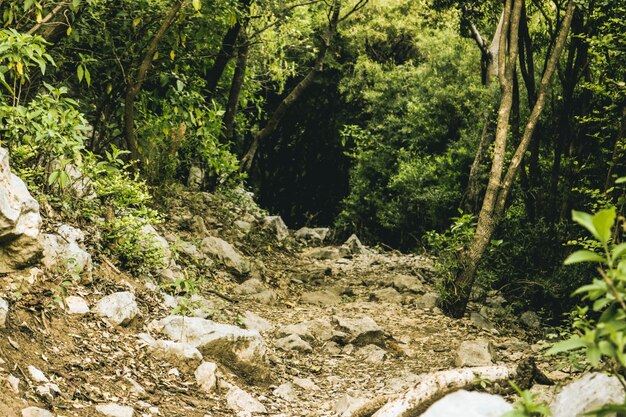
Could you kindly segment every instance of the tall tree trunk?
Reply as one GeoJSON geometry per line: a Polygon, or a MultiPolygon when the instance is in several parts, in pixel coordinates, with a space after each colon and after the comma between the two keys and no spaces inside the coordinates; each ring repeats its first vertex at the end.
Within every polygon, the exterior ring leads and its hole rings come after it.
{"type": "Polygon", "coordinates": [[[134,122],[134,117],[135,113],[134,108],[135,99],[139,93],[146,78],[159,44],[172,24],[173,24],[180,10],[185,2],[185,0],[176,0],[164,18],[160,26],[149,43],[148,48],[138,68],[137,73],[134,79],[128,76],[127,81],[127,86],[125,98],[124,119],[124,134],[128,148],[131,153],[131,159],[138,161],[141,156],[135,133],[134,122]]]}
{"type": "Polygon", "coordinates": [[[222,123],[223,123],[222,137],[227,140],[229,140],[233,137],[234,131],[234,124],[236,115],[238,111],[240,96],[244,81],[246,72],[249,48],[248,40],[244,37],[240,37],[240,45],[237,54],[237,61],[229,93],[228,101],[222,123]]]}
{"type": "Polygon", "coordinates": [[[519,143],[503,178],[506,145],[513,99],[513,76],[518,53],[518,41],[522,2],[518,0],[507,0],[505,4],[505,26],[500,41],[499,73],[500,83],[502,93],[490,176],[482,207],[479,216],[474,237],[468,248],[459,254],[459,264],[460,268],[454,281],[446,283],[445,292],[447,296],[442,302],[442,306],[448,315],[458,318],[464,315],[473,285],[479,263],[492,237],[496,227],[504,212],[508,196],[524,155],[527,150],[545,103],[547,90],[558,63],[559,58],[566,41],[575,7],[574,0],[569,0],[567,7],[555,45],[548,59],[548,63],[540,84],[536,103],[530,115],[519,143]],[[509,33],[508,61],[506,52],[507,32],[509,33]]]}
{"type": "Polygon", "coordinates": [[[323,41],[313,66],[309,72],[290,92],[280,103],[264,127],[253,135],[251,144],[240,163],[240,171],[248,171],[250,170],[261,141],[264,140],[271,135],[287,112],[300,98],[309,86],[312,85],[318,74],[322,71],[324,60],[329,49],[332,41],[337,31],[337,26],[340,18],[341,0],[335,0],[333,1],[329,25],[323,38],[323,41]]]}

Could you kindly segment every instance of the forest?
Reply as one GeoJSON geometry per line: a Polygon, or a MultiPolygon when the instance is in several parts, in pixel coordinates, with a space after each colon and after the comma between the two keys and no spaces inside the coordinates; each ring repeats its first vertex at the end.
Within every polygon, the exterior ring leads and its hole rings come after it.
{"type": "MultiPolygon", "coordinates": [[[[62,222],[90,231],[83,241],[96,256],[95,264],[146,282],[167,272],[176,279],[161,286],[175,295],[197,295],[201,288],[233,304],[233,295],[224,291],[240,277],[257,274],[283,290],[262,262],[292,271],[277,253],[296,254],[297,244],[264,241],[269,225],[282,242],[280,223],[320,238],[338,245],[354,234],[341,249],[330,249],[315,259],[358,259],[357,253],[383,257],[368,266],[384,265],[384,274],[396,273],[387,261],[411,271],[411,259],[433,259],[432,275],[437,307],[451,324],[498,294],[505,298],[507,313],[538,312],[542,320],[563,330],[549,354],[584,348],[586,361],[593,367],[604,364],[626,382],[626,59],[626,0],[0,0],[0,163],[6,150],[13,173],[25,183],[44,219],[43,230],[49,232],[62,222]],[[165,264],[162,249],[145,244],[146,227],[177,225],[203,251],[236,249],[207,232],[237,237],[247,260],[220,254],[218,264],[180,261],[192,252],[179,238],[165,235],[172,246],[165,264]],[[185,208],[205,213],[204,221],[176,214],[185,208]],[[232,272],[233,280],[217,285],[222,266],[232,272]],[[246,232],[229,235],[233,224],[246,232]],[[197,278],[209,271],[216,281],[197,278]],[[200,194],[189,197],[180,187],[200,194]]],[[[0,280],[38,260],[32,243],[11,210],[13,191],[0,180],[0,280]]],[[[58,275],[47,295],[60,300],[79,284],[83,270],[58,275]]],[[[529,396],[523,410],[509,416],[545,416],[529,396]]],[[[21,302],[23,289],[8,286],[12,302],[21,302]]],[[[421,289],[392,279],[395,287],[420,294],[421,289]]],[[[321,283],[336,271],[330,267],[315,275],[321,283]]],[[[184,316],[194,309],[181,303],[174,310],[184,316]]],[[[297,284],[308,284],[307,277],[298,275],[297,284]]]]}

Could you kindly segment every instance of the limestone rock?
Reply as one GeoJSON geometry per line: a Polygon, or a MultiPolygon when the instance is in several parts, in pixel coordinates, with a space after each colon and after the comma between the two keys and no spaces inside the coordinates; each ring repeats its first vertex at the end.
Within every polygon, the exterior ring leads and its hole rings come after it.
{"type": "Polygon", "coordinates": [[[187,180],[187,186],[190,190],[197,191],[201,189],[204,181],[205,174],[204,169],[196,165],[192,165],[190,168],[189,173],[187,180]]]}
{"type": "Polygon", "coordinates": [[[63,225],[57,229],[57,234],[43,234],[40,239],[43,250],[43,257],[42,262],[45,267],[49,269],[61,269],[73,273],[83,274],[91,280],[93,267],[91,255],[81,246],[84,238],[83,232],[68,225],[63,225]]]}
{"type": "Polygon", "coordinates": [[[266,345],[258,331],[242,329],[236,326],[217,323],[207,319],[192,317],[185,317],[177,315],[172,315],[163,319],[154,321],[148,326],[152,330],[167,335],[170,340],[187,343],[196,348],[204,355],[209,355],[224,362],[229,366],[242,372],[252,377],[258,377],[257,373],[264,368],[265,363],[266,345]]]}
{"type": "Polygon", "coordinates": [[[162,360],[166,361],[182,370],[187,370],[195,367],[202,361],[203,357],[199,350],[195,347],[187,343],[177,342],[166,340],[156,340],[148,349],[152,354],[154,356],[162,360]]]}
{"type": "Polygon", "coordinates": [[[482,339],[478,339],[473,341],[467,340],[462,342],[456,353],[455,360],[455,365],[458,367],[465,367],[488,366],[492,364],[491,347],[489,341],[482,339]]]}
{"type": "Polygon", "coordinates": [[[388,287],[377,290],[370,294],[370,300],[379,302],[383,302],[395,304],[402,304],[404,298],[397,290],[393,288],[388,287]]]}
{"type": "Polygon", "coordinates": [[[365,361],[365,362],[377,365],[382,363],[387,355],[387,352],[383,349],[375,345],[370,344],[361,348],[357,352],[357,357],[365,361]]]}
{"type": "Polygon", "coordinates": [[[161,260],[161,264],[164,269],[170,267],[172,260],[172,253],[169,244],[165,238],[161,236],[155,228],[150,224],[145,224],[140,230],[141,238],[140,236],[138,244],[143,246],[152,248],[160,252],[161,260]]]}
{"type": "Polygon", "coordinates": [[[194,374],[196,379],[196,382],[202,391],[209,393],[212,392],[217,388],[218,373],[218,369],[216,364],[212,362],[204,362],[199,365],[194,374]]]}
{"type": "Polygon", "coordinates": [[[64,299],[66,310],[69,314],[78,315],[83,315],[89,313],[90,309],[86,301],[82,297],[76,296],[69,296],[64,299]]]}
{"type": "Polygon", "coordinates": [[[340,331],[347,333],[348,337],[344,338],[342,342],[351,344],[357,346],[364,346],[370,344],[380,345],[384,343],[384,334],[383,330],[371,317],[351,318],[347,318],[339,316],[334,316],[333,319],[340,331]]]}
{"type": "Polygon", "coordinates": [[[99,300],[94,309],[95,313],[106,320],[114,326],[123,326],[129,323],[132,319],[136,317],[139,311],[134,294],[127,292],[118,292],[106,296],[99,300]]]}
{"type": "Polygon", "coordinates": [[[273,329],[273,325],[267,320],[266,320],[254,313],[249,311],[243,313],[242,322],[245,328],[251,330],[255,330],[259,332],[264,332],[269,331],[273,329]]]}
{"type": "Polygon", "coordinates": [[[425,289],[424,285],[418,277],[406,275],[397,275],[393,277],[392,285],[395,289],[400,292],[412,292],[418,294],[425,294],[425,289]]]}
{"type": "Polygon", "coordinates": [[[307,292],[302,294],[301,299],[303,303],[321,306],[329,306],[336,305],[341,303],[341,296],[331,291],[327,290],[318,290],[320,291],[307,292]]]}
{"type": "Polygon", "coordinates": [[[321,244],[326,238],[329,232],[329,228],[313,228],[303,227],[294,233],[296,239],[304,242],[308,242],[316,244],[321,244]]]}
{"type": "Polygon", "coordinates": [[[290,325],[284,326],[277,330],[277,334],[280,338],[294,334],[299,336],[303,339],[309,341],[327,341],[333,338],[333,328],[330,320],[323,318],[319,318],[312,320],[290,325]]]}
{"type": "Polygon", "coordinates": [[[98,412],[103,415],[110,417],[134,417],[134,410],[132,407],[120,405],[115,403],[109,403],[107,404],[100,404],[95,407],[98,412]]]}
{"type": "Polygon", "coordinates": [[[460,390],[446,396],[432,405],[421,417],[449,417],[453,416],[474,417],[500,417],[514,408],[500,396],[483,393],[460,390]]]}
{"type": "Polygon", "coordinates": [[[272,234],[278,241],[282,241],[289,236],[289,230],[280,216],[267,216],[263,221],[262,229],[272,234]]]}
{"type": "Polygon", "coordinates": [[[13,272],[35,262],[41,256],[42,248],[38,239],[42,221],[39,211],[39,204],[30,194],[24,182],[18,177],[12,173],[9,166],[8,151],[0,146],[0,243],[0,273],[6,273],[13,272]]]}
{"type": "Polygon", "coordinates": [[[0,328],[4,328],[6,327],[6,323],[7,317],[9,310],[9,303],[4,299],[0,297],[0,328]]]}
{"type": "Polygon", "coordinates": [[[352,234],[346,241],[343,245],[348,251],[350,255],[358,255],[365,254],[369,252],[367,248],[363,245],[355,234],[352,234]]]}
{"type": "Polygon", "coordinates": [[[471,312],[470,315],[470,320],[474,325],[480,329],[491,330],[491,329],[495,329],[495,326],[491,321],[481,314],[477,312],[471,312]]]}
{"type": "Polygon", "coordinates": [[[582,417],[588,412],[610,403],[616,403],[623,404],[625,396],[623,388],[617,378],[598,373],[588,373],[578,380],[567,385],[562,390],[557,396],[551,407],[553,417],[582,417]]]}
{"type": "Polygon", "coordinates": [[[348,250],[342,251],[339,249],[331,247],[324,247],[320,248],[315,248],[308,250],[304,252],[304,256],[320,260],[337,260],[343,257],[346,251],[348,250]]]}
{"type": "Polygon", "coordinates": [[[54,417],[54,414],[53,414],[49,411],[45,409],[36,407],[27,407],[29,408],[22,409],[21,413],[22,417],[54,417]]]}
{"type": "Polygon", "coordinates": [[[238,220],[234,222],[234,225],[244,233],[249,233],[252,229],[252,224],[249,222],[241,220],[238,220]]]}
{"type": "Polygon", "coordinates": [[[273,391],[273,395],[284,400],[291,402],[297,400],[297,396],[294,387],[293,383],[284,383],[279,386],[273,391]]]}
{"type": "Polygon", "coordinates": [[[233,411],[237,412],[258,413],[266,413],[267,411],[265,406],[248,393],[240,388],[235,386],[231,386],[226,396],[227,403],[233,411]]]}
{"type": "Polygon", "coordinates": [[[538,314],[532,311],[527,311],[522,313],[520,317],[520,321],[527,327],[531,329],[537,330],[541,329],[542,325],[541,320],[538,314]]]}
{"type": "Polygon", "coordinates": [[[320,389],[314,381],[309,378],[294,378],[293,380],[293,384],[306,391],[320,391],[320,389]]]}
{"type": "Polygon", "coordinates": [[[28,367],[28,372],[30,377],[32,381],[39,383],[46,383],[50,382],[49,380],[42,371],[35,367],[31,365],[29,366],[28,367]]]}
{"type": "Polygon", "coordinates": [[[427,309],[432,309],[436,307],[438,298],[437,294],[433,293],[426,293],[418,298],[415,302],[416,306],[420,308],[427,309]]]}
{"type": "Polygon", "coordinates": [[[265,286],[260,280],[255,278],[252,278],[245,281],[234,289],[234,293],[242,295],[248,295],[257,294],[262,292],[266,290],[265,286]]]}
{"type": "Polygon", "coordinates": [[[209,236],[202,240],[200,250],[205,254],[214,258],[215,258],[224,263],[224,265],[232,269],[239,274],[242,275],[249,273],[251,269],[250,263],[229,243],[217,237],[209,236]]]}
{"type": "Polygon", "coordinates": [[[364,405],[368,403],[368,399],[360,397],[353,397],[347,394],[345,394],[338,399],[332,406],[333,411],[340,417],[351,417],[353,414],[355,412],[364,405]]]}
{"type": "Polygon", "coordinates": [[[275,344],[277,348],[287,351],[293,350],[307,353],[312,351],[312,347],[308,343],[303,340],[296,334],[293,334],[277,340],[276,340],[275,344]]]}

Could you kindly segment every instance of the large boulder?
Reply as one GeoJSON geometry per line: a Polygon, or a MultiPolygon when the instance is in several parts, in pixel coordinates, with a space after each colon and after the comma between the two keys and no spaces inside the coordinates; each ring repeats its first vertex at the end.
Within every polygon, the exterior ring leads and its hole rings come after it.
{"type": "Polygon", "coordinates": [[[42,249],[38,239],[42,221],[39,211],[39,204],[30,194],[24,182],[18,177],[12,173],[9,166],[8,151],[0,146],[0,273],[7,273],[15,271],[35,262],[41,255],[42,249]]]}
{"type": "Polygon", "coordinates": [[[460,390],[446,396],[432,405],[421,417],[449,417],[453,416],[474,417],[499,417],[513,409],[511,405],[505,401],[502,397],[485,393],[471,392],[460,390]]]}
{"type": "Polygon", "coordinates": [[[183,342],[195,347],[204,355],[211,357],[223,363],[251,380],[263,380],[267,378],[265,362],[266,344],[257,330],[247,330],[236,326],[217,323],[207,319],[192,317],[185,317],[178,315],[172,315],[160,320],[153,321],[148,328],[166,335],[169,339],[179,342],[183,342]]]}
{"type": "Polygon", "coordinates": [[[201,244],[200,250],[205,254],[214,258],[215,258],[224,263],[224,265],[235,270],[238,274],[243,275],[249,273],[251,269],[250,263],[229,243],[217,237],[210,236],[204,239],[201,244]]]}
{"type": "Polygon", "coordinates": [[[587,413],[608,404],[614,403],[623,404],[625,396],[623,388],[619,381],[616,377],[610,377],[604,374],[598,373],[589,373],[578,380],[564,387],[555,400],[551,407],[553,417],[581,417],[587,415],[587,413]]]}
{"type": "Polygon", "coordinates": [[[263,220],[262,229],[268,232],[274,236],[278,241],[282,241],[288,237],[289,237],[289,230],[280,216],[268,216],[263,220]]]}
{"type": "Polygon", "coordinates": [[[71,274],[78,274],[83,275],[90,280],[92,276],[92,256],[83,248],[84,236],[82,231],[71,226],[67,225],[60,225],[57,230],[57,234],[43,234],[40,239],[43,249],[44,256],[42,260],[43,265],[48,269],[58,269],[65,270],[71,274]]]}
{"type": "Polygon", "coordinates": [[[104,297],[98,301],[95,307],[94,312],[99,316],[103,318],[111,324],[115,326],[123,326],[129,323],[136,317],[139,311],[134,294],[127,292],[117,292],[104,297]]]}

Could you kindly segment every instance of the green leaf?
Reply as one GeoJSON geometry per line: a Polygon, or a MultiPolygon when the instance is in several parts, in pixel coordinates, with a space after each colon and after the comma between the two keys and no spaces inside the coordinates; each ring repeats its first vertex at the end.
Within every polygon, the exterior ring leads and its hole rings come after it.
{"type": "Polygon", "coordinates": [[[611,208],[603,210],[595,214],[592,219],[592,222],[599,237],[599,240],[603,243],[607,243],[611,238],[612,234],[612,230],[611,230],[616,218],[616,211],[615,207],[611,207],[611,208]]]}
{"type": "Polygon", "coordinates": [[[570,255],[564,262],[565,265],[569,265],[577,263],[586,262],[605,262],[604,258],[598,254],[587,250],[578,250],[570,255]]]}
{"type": "Polygon", "coordinates": [[[626,242],[623,242],[613,248],[612,252],[612,256],[613,260],[617,260],[621,257],[626,253],[626,242]]]}
{"type": "Polygon", "coordinates": [[[572,220],[587,229],[596,239],[601,240],[596,230],[595,226],[593,222],[593,216],[587,213],[574,210],[572,210],[572,220]]]}
{"type": "Polygon", "coordinates": [[[589,346],[586,352],[587,358],[593,367],[597,366],[602,356],[600,350],[597,346],[593,345],[589,346]]]}
{"type": "Polygon", "coordinates": [[[81,82],[84,76],[84,69],[82,65],[79,65],[77,68],[77,73],[78,81],[81,82]]]}
{"type": "Polygon", "coordinates": [[[201,0],[192,0],[192,3],[195,10],[198,11],[201,9],[202,3],[201,5],[201,0]]]}
{"type": "Polygon", "coordinates": [[[48,180],[48,185],[53,185],[57,180],[59,176],[60,172],[58,171],[54,171],[49,175],[48,180]]]}
{"type": "Polygon", "coordinates": [[[555,343],[551,348],[546,351],[546,355],[554,355],[562,352],[579,349],[587,346],[586,341],[580,337],[576,336],[566,340],[555,343]]]}
{"type": "Polygon", "coordinates": [[[85,79],[87,83],[88,86],[92,85],[91,84],[91,78],[89,70],[85,67],[84,70],[85,79]]]}
{"type": "Polygon", "coordinates": [[[626,177],[621,177],[615,180],[615,184],[619,184],[626,183],[626,177]]]}

